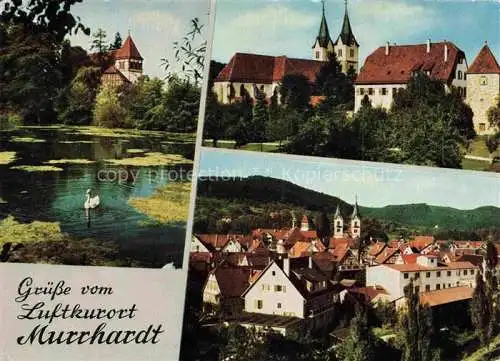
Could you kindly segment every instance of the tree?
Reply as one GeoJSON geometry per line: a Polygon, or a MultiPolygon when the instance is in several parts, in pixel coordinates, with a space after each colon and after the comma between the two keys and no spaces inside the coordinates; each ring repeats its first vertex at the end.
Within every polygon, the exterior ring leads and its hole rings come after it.
{"type": "Polygon", "coordinates": [[[281,104],[287,108],[301,112],[306,111],[309,107],[311,92],[311,87],[308,78],[301,74],[292,74],[290,75],[285,75],[281,80],[279,88],[281,104]]]}
{"type": "Polygon", "coordinates": [[[323,211],[317,215],[315,220],[316,230],[318,238],[322,241],[324,245],[328,247],[329,238],[331,237],[332,233],[330,221],[328,215],[326,211],[323,211]]]}
{"type": "Polygon", "coordinates": [[[125,108],[121,105],[117,89],[115,86],[108,84],[104,84],[100,89],[100,90],[96,97],[96,101],[93,116],[95,125],[106,127],[123,127],[128,126],[127,112],[125,108]]]}
{"type": "Polygon", "coordinates": [[[171,77],[168,82],[168,86],[164,101],[164,106],[166,110],[166,117],[163,121],[163,126],[156,129],[160,130],[183,132],[191,132],[195,131],[197,125],[199,108],[200,89],[194,84],[185,79],[181,79],[177,77],[171,77]]]}
{"type": "Polygon", "coordinates": [[[316,94],[326,96],[325,100],[321,104],[320,109],[324,111],[331,109],[341,104],[346,104],[348,109],[354,109],[354,85],[351,77],[343,73],[336,57],[335,52],[329,53],[328,61],[320,69],[317,75],[315,85],[315,90],[316,94]]]}
{"type": "Polygon", "coordinates": [[[214,92],[209,88],[207,96],[205,112],[205,118],[203,127],[204,139],[213,139],[213,146],[217,148],[218,140],[223,139],[227,132],[228,125],[226,121],[227,117],[224,116],[224,112],[222,107],[218,102],[217,98],[214,92]]]}
{"type": "Polygon", "coordinates": [[[498,261],[498,255],[497,250],[490,238],[486,244],[485,271],[486,293],[490,316],[488,327],[488,333],[492,338],[498,333],[499,327],[498,323],[500,322],[499,313],[500,304],[498,303],[499,299],[498,280],[496,276],[496,268],[498,261]]]}
{"type": "Polygon", "coordinates": [[[489,304],[486,286],[483,277],[483,273],[480,269],[476,275],[476,287],[475,287],[471,303],[471,319],[476,331],[476,334],[483,345],[487,343],[491,336],[489,330],[491,315],[490,313],[491,309],[489,304]]]}
{"type": "Polygon", "coordinates": [[[115,36],[113,41],[109,46],[109,50],[116,50],[121,48],[122,46],[123,41],[120,33],[116,31],[115,36]]]}
{"type": "Polygon", "coordinates": [[[204,26],[200,24],[198,18],[193,18],[190,23],[191,27],[187,34],[183,37],[181,41],[175,41],[173,44],[174,55],[173,59],[163,58],[161,59],[166,75],[166,79],[169,80],[176,72],[174,68],[176,65],[180,65],[180,71],[182,72],[182,76],[189,80],[193,80],[195,85],[199,85],[200,82],[203,76],[203,72],[205,59],[205,55],[207,43],[202,34],[202,30],[204,26]]]}
{"type": "Polygon", "coordinates": [[[296,154],[318,156],[324,155],[330,137],[328,120],[324,117],[317,115],[308,119],[300,128],[297,134],[294,136],[286,147],[288,152],[296,154]]]}
{"type": "Polygon", "coordinates": [[[127,110],[130,118],[138,129],[164,129],[167,120],[165,112],[164,101],[165,93],[164,89],[165,83],[160,79],[156,78],[150,79],[147,75],[139,78],[137,82],[125,88],[121,96],[121,102],[127,110]]]}
{"type": "Polygon", "coordinates": [[[402,361],[433,361],[439,359],[439,349],[432,343],[433,331],[432,314],[430,308],[426,305],[421,305],[419,295],[414,288],[413,279],[410,282],[405,288],[406,307],[400,315],[399,324],[399,330],[402,346],[402,361]]]}
{"type": "Polygon", "coordinates": [[[93,50],[99,54],[102,54],[106,52],[108,48],[105,43],[106,43],[106,39],[107,35],[105,31],[101,28],[98,28],[97,30],[92,36],[91,50],[93,50]]]}
{"type": "Polygon", "coordinates": [[[357,304],[354,318],[351,321],[349,335],[342,345],[340,353],[342,361],[373,361],[377,360],[376,350],[375,352],[376,344],[375,337],[368,326],[367,315],[366,310],[363,305],[357,304]]]}
{"type": "Polygon", "coordinates": [[[496,101],[496,105],[490,107],[487,112],[487,115],[490,127],[496,127],[497,131],[499,131],[500,129],[500,96],[497,96],[496,101]]]}
{"type": "Polygon", "coordinates": [[[251,141],[256,142],[263,142],[265,139],[265,134],[266,126],[269,120],[269,115],[266,102],[266,94],[262,91],[256,88],[256,102],[253,111],[252,125],[250,131],[251,141]]]}

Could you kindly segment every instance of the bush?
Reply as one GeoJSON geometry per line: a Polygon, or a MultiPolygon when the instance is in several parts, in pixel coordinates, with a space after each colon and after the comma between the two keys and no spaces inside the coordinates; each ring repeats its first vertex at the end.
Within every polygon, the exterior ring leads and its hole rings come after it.
{"type": "Polygon", "coordinates": [[[499,143],[498,138],[495,136],[487,136],[489,137],[485,138],[485,142],[488,150],[490,154],[495,152],[497,150],[499,143]]]}
{"type": "Polygon", "coordinates": [[[113,128],[116,127],[125,127],[129,126],[128,114],[125,108],[121,105],[116,87],[108,84],[104,84],[97,95],[94,111],[94,125],[113,128]]]}
{"type": "Polygon", "coordinates": [[[0,117],[0,130],[10,130],[22,125],[22,118],[19,114],[13,113],[8,113],[6,114],[1,114],[0,117]]]}

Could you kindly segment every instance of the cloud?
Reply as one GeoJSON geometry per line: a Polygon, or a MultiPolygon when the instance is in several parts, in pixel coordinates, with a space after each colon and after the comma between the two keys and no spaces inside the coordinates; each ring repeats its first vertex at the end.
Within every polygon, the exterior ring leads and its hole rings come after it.
{"type": "MultiPolygon", "coordinates": [[[[233,55],[235,51],[267,53],[274,54],[279,49],[293,48],[296,44],[298,39],[293,35],[302,30],[307,29],[318,22],[318,17],[307,13],[300,12],[280,3],[274,3],[258,9],[244,12],[236,15],[217,10],[217,14],[216,27],[214,33],[214,54],[222,60],[227,59],[233,55]]],[[[306,46],[311,46],[311,44],[306,44],[306,46]]]]}

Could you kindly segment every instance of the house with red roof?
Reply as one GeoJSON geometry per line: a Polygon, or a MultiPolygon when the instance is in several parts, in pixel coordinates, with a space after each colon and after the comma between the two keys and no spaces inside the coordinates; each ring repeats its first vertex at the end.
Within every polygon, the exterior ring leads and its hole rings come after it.
{"type": "MultiPolygon", "coordinates": [[[[118,86],[124,84],[128,84],[136,82],[139,77],[143,75],[143,59],[140,53],[130,35],[128,36],[120,49],[110,51],[107,55],[107,57],[111,64],[107,69],[105,69],[101,77],[102,83],[110,84],[118,86]]],[[[91,58],[96,58],[95,54],[91,54],[91,58]]]]}
{"type": "Polygon", "coordinates": [[[498,131],[497,127],[489,124],[487,116],[488,109],[496,104],[500,101],[500,67],[490,48],[485,44],[482,48],[469,68],[467,72],[467,102],[474,114],[473,119],[474,127],[477,134],[493,134],[498,131]]]}
{"type": "MultiPolygon", "coordinates": [[[[312,59],[306,59],[290,58],[284,55],[276,56],[236,52],[225,67],[221,71],[214,80],[213,90],[219,102],[228,105],[249,95],[253,100],[259,92],[263,92],[268,99],[277,93],[282,79],[285,75],[304,75],[312,85],[316,79],[316,75],[328,59],[329,54],[335,52],[343,72],[347,73],[351,68],[357,72],[358,68],[359,45],[353,33],[349,19],[346,2],[344,20],[340,34],[334,43],[330,36],[326,19],[324,6],[318,34],[312,47],[312,59]]],[[[313,99],[311,103],[317,103],[317,99],[313,99]]]]}
{"type": "Polygon", "coordinates": [[[366,58],[365,62],[355,82],[355,113],[361,106],[361,101],[366,95],[371,102],[372,106],[388,109],[392,106],[393,99],[398,89],[405,88],[414,74],[418,72],[423,72],[433,79],[442,81],[447,91],[454,87],[465,97],[467,84],[466,78],[467,66],[465,53],[454,44],[448,41],[433,43],[428,39],[427,43],[410,45],[391,45],[389,42],[384,46],[378,48],[366,58]]]}

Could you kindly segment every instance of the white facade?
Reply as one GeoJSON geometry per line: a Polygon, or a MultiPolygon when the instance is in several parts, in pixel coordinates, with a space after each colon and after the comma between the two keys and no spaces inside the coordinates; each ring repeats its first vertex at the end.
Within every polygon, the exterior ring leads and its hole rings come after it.
{"type": "MultiPolygon", "coordinates": [[[[366,286],[382,286],[389,294],[391,300],[395,300],[404,296],[404,289],[409,283],[412,278],[417,292],[425,292],[448,288],[463,286],[475,287],[475,277],[477,270],[474,266],[466,267],[463,262],[461,266],[453,266],[443,267],[431,266],[427,267],[417,263],[418,264],[399,265],[403,267],[396,265],[382,265],[366,268],[366,286]]],[[[420,259],[417,262],[423,263],[420,259]]],[[[420,256],[419,259],[425,256],[420,256]]]]}
{"type": "Polygon", "coordinates": [[[500,74],[467,74],[467,85],[468,89],[467,94],[467,102],[471,107],[474,113],[473,120],[475,130],[477,134],[482,135],[494,134],[499,129],[490,126],[487,115],[487,112],[489,108],[496,105],[499,97],[500,97],[500,74]]]}
{"type": "Polygon", "coordinates": [[[218,283],[214,274],[210,274],[203,290],[203,301],[204,303],[208,303],[216,305],[219,305],[220,301],[220,289],[218,283]]]}
{"type": "Polygon", "coordinates": [[[330,40],[326,48],[321,47],[321,46],[318,40],[316,40],[315,44],[312,51],[312,58],[313,60],[322,61],[328,61],[328,57],[330,53],[334,51],[334,48],[332,43],[330,40]]]}
{"type": "Polygon", "coordinates": [[[233,239],[230,239],[222,249],[221,251],[223,252],[234,253],[238,253],[243,251],[242,247],[240,243],[233,239]]]}
{"type": "Polygon", "coordinates": [[[341,71],[344,73],[348,73],[349,69],[352,67],[355,72],[358,73],[359,69],[358,61],[359,57],[359,48],[354,44],[351,46],[342,43],[342,39],[340,36],[334,48],[334,51],[339,62],[341,66],[341,71]]]}
{"type": "Polygon", "coordinates": [[[117,59],[115,62],[115,66],[129,81],[133,83],[137,81],[143,74],[142,65],[142,61],[135,59],[117,59]]]}
{"type": "MultiPolygon", "coordinates": [[[[254,100],[256,96],[255,91],[254,84],[249,83],[233,82],[223,81],[225,82],[215,82],[213,86],[213,90],[217,98],[218,102],[224,104],[228,104],[232,102],[235,98],[239,98],[242,96],[241,92],[242,86],[254,100]],[[231,85],[234,90],[233,97],[231,99],[231,85]]],[[[264,92],[267,98],[273,96],[275,90],[277,91],[279,84],[278,82],[274,82],[270,84],[266,84],[256,83],[255,85],[259,90],[264,92]]],[[[278,101],[279,103],[279,96],[278,101]]]]}
{"type": "Polygon", "coordinates": [[[276,263],[272,263],[258,279],[255,283],[251,285],[244,295],[245,308],[245,312],[266,314],[273,315],[290,316],[304,318],[304,298],[295,287],[283,271],[276,263]]]}
{"type": "Polygon", "coordinates": [[[361,107],[361,102],[365,95],[367,95],[371,103],[372,107],[381,107],[387,110],[391,108],[393,100],[395,94],[398,89],[406,88],[406,84],[384,84],[360,85],[356,84],[355,87],[355,107],[354,111],[357,112],[361,107]]]}
{"type": "Polygon", "coordinates": [[[195,236],[192,236],[190,250],[191,253],[202,252],[209,252],[208,248],[195,236]]]}

